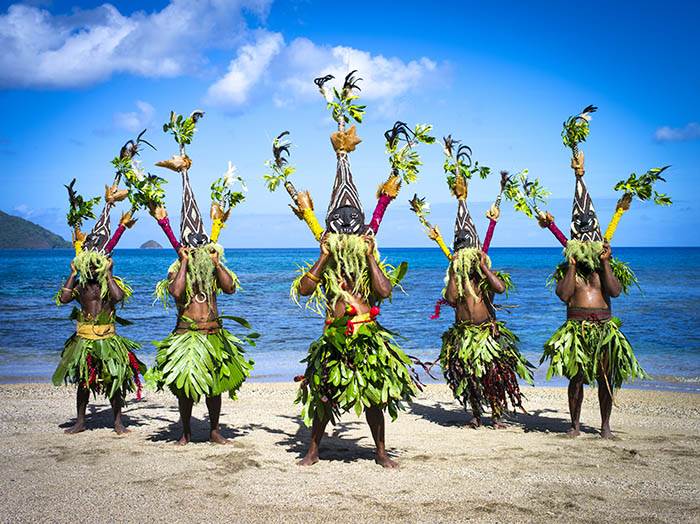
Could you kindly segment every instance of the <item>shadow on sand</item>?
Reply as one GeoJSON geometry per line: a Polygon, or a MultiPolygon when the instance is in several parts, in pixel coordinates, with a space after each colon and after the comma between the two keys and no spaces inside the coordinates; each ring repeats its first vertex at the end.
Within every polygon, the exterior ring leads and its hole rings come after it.
{"type": "MultiPolygon", "coordinates": [[[[504,421],[509,425],[519,427],[525,432],[561,433],[565,434],[570,428],[570,419],[551,416],[546,414],[556,414],[560,412],[552,409],[531,410],[527,413],[516,412],[505,414],[504,421]]],[[[447,427],[464,427],[471,418],[471,414],[460,408],[455,402],[436,402],[432,405],[415,402],[410,405],[410,412],[432,423],[447,427]]],[[[597,429],[581,424],[581,433],[597,434],[597,429]]],[[[491,421],[490,417],[482,416],[483,425],[489,425],[491,421]]]]}
{"type": "MultiPolygon", "coordinates": [[[[328,425],[320,447],[320,461],[341,461],[347,463],[359,460],[374,460],[375,452],[368,426],[366,436],[351,438],[346,434],[360,426],[365,425],[362,421],[339,423],[334,426],[328,425]],[[364,446],[358,442],[364,439],[369,439],[370,446],[364,446]]],[[[311,434],[310,428],[307,428],[299,417],[295,416],[281,415],[281,417],[293,421],[296,425],[296,431],[290,432],[258,424],[252,424],[244,426],[245,431],[260,430],[282,437],[276,443],[286,448],[288,452],[296,454],[299,460],[305,455],[310,442],[311,434]]]]}
{"type": "MultiPolygon", "coordinates": [[[[86,431],[101,429],[113,429],[114,425],[114,418],[111,406],[106,407],[89,404],[86,411],[86,431]]],[[[130,427],[139,427],[145,425],[138,412],[141,408],[142,401],[130,401],[122,410],[122,422],[127,429],[130,427]]],[[[59,424],[59,428],[66,429],[72,426],[76,423],[77,419],[75,417],[66,422],[59,424]]]]}

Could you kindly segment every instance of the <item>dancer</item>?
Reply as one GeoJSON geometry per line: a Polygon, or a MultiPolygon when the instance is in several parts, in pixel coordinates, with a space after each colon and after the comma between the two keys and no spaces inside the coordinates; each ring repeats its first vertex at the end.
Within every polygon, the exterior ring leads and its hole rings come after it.
{"type": "MultiPolygon", "coordinates": [[[[567,306],[567,320],[545,344],[541,362],[549,361],[547,380],[556,374],[569,379],[568,395],[571,423],[568,435],[574,437],[580,435],[580,416],[585,384],[594,385],[597,381],[601,420],[601,437],[612,438],[610,420],[615,392],[624,382],[647,377],[635,356],[631,345],[620,329],[622,322],[612,315],[611,301],[638,282],[628,265],[614,258],[609,243],[623,213],[627,210],[634,196],[644,201],[652,197],[660,206],[672,203],[667,196],[654,191],[651,186],[657,181],[664,180],[660,175],[666,168],[653,168],[639,178],[633,173],[628,180],[617,183],[614,189],[624,191],[611,224],[603,237],[593,203],[584,180],[584,154],[578,147],[589,135],[589,122],[596,107],[588,106],[579,114],[566,120],[562,134],[564,145],[572,150],[571,166],[575,176],[575,187],[571,224],[571,239],[567,240],[562,233],[553,231],[564,247],[564,261],[556,269],[550,280],[556,287],[556,294],[567,306]]],[[[532,182],[523,179],[523,190],[520,194],[521,209],[531,216],[537,216],[541,226],[551,228],[554,217],[537,209],[537,202],[543,202],[544,191],[538,181],[532,182]]]]}
{"type": "Polygon", "coordinates": [[[389,469],[399,465],[388,456],[385,443],[384,410],[395,420],[403,401],[409,401],[416,393],[415,375],[410,372],[411,360],[400,348],[392,335],[378,323],[381,302],[388,298],[407,270],[405,263],[394,269],[380,261],[375,238],[388,204],[397,196],[402,181],[408,183],[415,177],[420,161],[411,148],[418,142],[431,143],[430,126],[417,126],[413,132],[400,122],[387,133],[387,147],[392,165],[391,177],[380,187],[378,202],[369,225],[365,225],[365,216],[350,170],[349,155],[360,141],[354,125],[346,130],[345,126],[352,120],[360,122],[365,108],[354,103],[359,89],[354,71],[347,75],[342,88],[332,97],[324,84],[333,79],[331,75],[314,80],[327,101],[339,129],[330,138],[337,157],[337,168],[323,233],[313,214],[313,204],[308,192],[297,193],[287,179],[294,169],[286,162],[290,144],[283,133],[273,143],[274,159],[266,164],[274,170],[266,179],[271,190],[283,183],[297,206],[294,212],[306,222],[320,242],[319,258],[301,270],[291,289],[292,296],[297,303],[300,296],[308,297],[307,306],[326,317],[324,333],[309,348],[304,376],[298,378],[300,386],[296,401],[302,405],[302,418],[307,426],[312,426],[310,446],[300,465],[307,466],[318,462],[320,444],[328,422],[335,423],[342,413],[352,410],[359,416],[364,412],[376,446],[375,462],[389,469]]]}
{"type": "Polygon", "coordinates": [[[518,383],[518,377],[533,384],[531,366],[518,350],[518,337],[497,319],[493,295],[507,292],[513,286],[507,273],[492,270],[488,250],[500,213],[500,203],[503,193],[513,182],[506,172],[501,172],[501,191],[487,214],[489,225],[483,247],[480,247],[478,234],[467,207],[468,181],[476,174],[485,179],[490,172],[489,168],[471,161],[471,149],[448,136],[444,139],[445,163],[448,185],[458,202],[454,233],[453,254],[447,247],[438,228],[427,221],[427,207],[425,201],[416,195],[410,202],[411,209],[416,213],[431,239],[435,240],[450,261],[447,271],[442,299],[438,302],[433,319],[438,318],[441,305],[447,304],[455,308],[455,322],[442,336],[442,347],[439,358],[443,374],[455,397],[466,409],[471,408],[472,418],[467,424],[474,428],[482,426],[483,407],[490,407],[493,428],[498,429],[506,426],[501,421],[510,401],[511,406],[523,409],[522,396],[518,383]]]}
{"type": "Polygon", "coordinates": [[[166,385],[177,398],[183,430],[177,444],[184,445],[191,441],[191,415],[193,406],[204,395],[209,413],[210,441],[219,444],[227,443],[220,430],[219,423],[222,402],[221,394],[227,391],[232,399],[253,369],[253,361],[245,358],[243,344],[253,345],[258,335],[252,332],[239,338],[223,327],[223,319],[230,319],[249,329],[250,325],[245,319],[219,314],[217,300],[218,293],[234,294],[239,284],[236,276],[225,264],[223,247],[217,243],[219,234],[233,208],[245,198],[243,192],[231,190],[235,182],[243,183],[231,162],[226,173],[212,184],[212,199],[211,214],[213,221],[211,236],[205,233],[204,224],[190,184],[189,173],[192,162],[184,147],[191,142],[197,123],[203,116],[203,112],[195,111],[188,117],[171,113],[170,121],[163,126],[165,132],[171,132],[179,146],[179,154],[155,164],[179,173],[182,177],[183,189],[180,236],[179,241],[174,237],[163,201],[162,178],[139,176],[130,178],[130,183],[138,194],[137,200],[140,204],[149,208],[178,254],[178,259],[169,267],[167,278],[158,283],[155,293],[167,307],[169,295],[173,297],[177,308],[177,320],[175,330],[161,342],[156,343],[157,351],[155,363],[146,375],[147,383],[160,390],[166,385]]]}
{"type": "Polygon", "coordinates": [[[140,143],[145,142],[140,134],[135,142],[130,140],[112,162],[117,171],[113,184],[105,188],[105,205],[90,234],[86,236],[80,231],[84,220],[95,218],[93,209],[100,197],[86,200],[75,191],[75,179],[67,186],[70,205],[67,222],[73,230],[75,257],[71,263],[71,273],[56,297],[57,304],[66,304],[75,300],[81,308],[74,308],[71,318],[77,322],[76,333],[66,341],[60,362],[53,376],[54,385],[69,383],[77,385],[77,418],[74,425],[64,431],[70,435],[86,430],[85,414],[90,394],[103,394],[111,401],[115,432],[120,435],[129,432],[122,423],[121,413],[126,395],[135,390],[137,399],[141,399],[141,383],[139,375],[146,371],[145,366],[133,353],[141,347],[137,343],[116,334],[116,323],[128,324],[116,314],[116,306],[131,297],[131,288],[122,280],[112,275],[113,261],[110,255],[126,228],[131,228],[135,222],[131,211],[123,214],[115,234],[110,239],[110,213],[115,204],[127,198],[127,190],[118,190],[118,184],[138,151],[140,143]]]}

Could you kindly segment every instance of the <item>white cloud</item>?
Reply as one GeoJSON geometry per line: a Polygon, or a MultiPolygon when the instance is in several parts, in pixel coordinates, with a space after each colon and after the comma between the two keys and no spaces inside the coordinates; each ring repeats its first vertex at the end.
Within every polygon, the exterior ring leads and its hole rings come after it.
{"type": "Polygon", "coordinates": [[[660,127],[655,132],[654,136],[655,140],[662,142],[685,141],[700,139],[700,123],[696,122],[691,122],[680,128],[674,128],[667,126],[660,127]]]}
{"type": "Polygon", "coordinates": [[[154,108],[150,103],[138,100],[136,104],[138,111],[126,112],[116,112],[113,117],[114,125],[117,127],[133,133],[137,133],[141,131],[152,123],[154,112],[154,108]]]}
{"type": "Polygon", "coordinates": [[[361,85],[363,98],[370,100],[394,99],[419,85],[428,74],[437,70],[437,63],[424,57],[407,62],[395,57],[386,57],[382,55],[373,55],[369,52],[345,46],[319,46],[305,38],[296,38],[288,47],[285,58],[288,70],[282,81],[285,86],[298,95],[316,93],[316,89],[311,80],[316,77],[331,73],[339,85],[349,71],[357,69],[364,80],[361,85]]]}
{"type": "Polygon", "coordinates": [[[307,38],[297,38],[285,46],[281,35],[274,33],[266,33],[253,44],[244,46],[230,65],[228,73],[209,88],[209,100],[228,107],[238,107],[249,101],[251,91],[255,88],[259,92],[268,92],[276,107],[285,107],[294,101],[319,96],[312,79],[329,73],[335,76],[335,84],[340,86],[346,74],[353,69],[358,69],[361,79],[362,99],[380,101],[384,104],[390,104],[406,93],[427,82],[429,75],[437,70],[438,66],[434,61],[424,57],[406,62],[396,57],[388,57],[345,46],[327,46],[317,45],[307,38]]]}
{"type": "Polygon", "coordinates": [[[23,87],[58,88],[85,86],[104,80],[114,73],[127,73],[150,77],[171,77],[195,72],[206,64],[205,50],[234,47],[248,32],[243,11],[249,11],[263,17],[268,10],[271,0],[173,0],[161,10],[151,13],[140,11],[124,16],[111,3],[89,10],[76,10],[68,15],[55,15],[44,9],[14,3],[0,19],[0,87],[11,88],[23,87]]]}
{"type": "Polygon", "coordinates": [[[241,106],[248,101],[251,89],[258,83],[274,58],[278,55],[284,44],[282,34],[261,32],[255,42],[244,46],[240,48],[235,59],[231,61],[226,74],[208,89],[207,100],[212,104],[232,107],[241,106]]]}

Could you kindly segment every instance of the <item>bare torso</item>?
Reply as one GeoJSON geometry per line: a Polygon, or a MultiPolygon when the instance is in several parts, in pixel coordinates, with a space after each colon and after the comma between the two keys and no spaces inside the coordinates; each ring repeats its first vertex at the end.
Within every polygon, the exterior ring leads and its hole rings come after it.
{"type": "Polygon", "coordinates": [[[117,303],[123,300],[124,294],[113,278],[111,270],[111,260],[107,273],[107,293],[106,297],[101,297],[101,285],[95,280],[87,281],[83,286],[77,283],[77,273],[72,263],[71,266],[71,273],[61,290],[59,296],[59,301],[65,305],[75,299],[80,304],[82,313],[85,319],[96,319],[101,313],[113,314],[117,303]]]}
{"type": "MultiPolygon", "coordinates": [[[[197,289],[193,290],[194,294],[187,304],[186,289],[187,268],[189,261],[189,252],[187,248],[182,248],[179,253],[181,263],[178,272],[169,274],[168,279],[170,283],[169,292],[174,297],[178,310],[178,318],[176,328],[177,333],[185,332],[190,326],[190,322],[195,322],[200,330],[212,332],[219,328],[218,313],[216,293],[206,294],[197,289]]],[[[231,294],[235,292],[235,284],[232,277],[220,262],[217,253],[213,251],[210,254],[214,266],[213,270],[217,285],[224,293],[231,294]]]]}
{"type": "Polygon", "coordinates": [[[450,270],[445,296],[446,300],[455,308],[455,321],[479,324],[495,319],[495,312],[493,306],[493,298],[496,293],[504,293],[505,285],[488,266],[486,262],[486,255],[482,254],[482,258],[480,262],[480,269],[488,285],[488,290],[485,295],[475,271],[469,277],[475,297],[468,293],[459,296],[456,274],[450,270]]]}
{"type": "Polygon", "coordinates": [[[574,259],[570,259],[564,275],[557,283],[556,292],[558,297],[567,304],[567,308],[585,308],[610,309],[610,298],[619,296],[622,290],[619,280],[613,273],[610,261],[612,255],[609,245],[605,244],[604,249],[600,257],[600,268],[577,278],[577,264],[574,259]]]}
{"type": "Polygon", "coordinates": [[[610,309],[610,296],[604,291],[599,273],[597,271],[592,273],[585,279],[576,279],[573,296],[567,302],[568,307],[610,309]]]}

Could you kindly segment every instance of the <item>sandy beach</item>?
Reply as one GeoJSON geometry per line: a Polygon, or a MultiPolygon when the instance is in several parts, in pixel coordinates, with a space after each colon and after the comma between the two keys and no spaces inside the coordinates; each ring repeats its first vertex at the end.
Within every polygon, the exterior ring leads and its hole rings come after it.
{"type": "Polygon", "coordinates": [[[584,435],[572,441],[561,434],[568,428],[565,390],[541,388],[527,390],[529,414],[512,416],[508,430],[465,429],[466,416],[443,385],[429,386],[396,422],[387,426],[387,443],[402,467],[391,472],[373,463],[373,445],[365,422],[348,413],[327,435],[322,448],[320,463],[308,469],[294,465],[305,449],[309,431],[298,421],[298,409],[293,404],[295,385],[288,383],[253,383],[245,385],[238,401],[224,400],[222,423],[231,445],[219,446],[206,442],[208,426],[204,402],[195,407],[194,441],[182,449],[171,443],[178,435],[176,403],[172,395],[148,393],[142,402],[131,401],[124,411],[131,433],[120,438],[111,431],[109,405],[102,399],[91,405],[88,419],[89,431],[71,437],[61,431],[74,417],[74,390],[42,384],[0,385],[0,433],[4,447],[0,480],[0,519],[4,522],[192,521],[235,522],[391,522],[522,521],[698,522],[700,515],[700,395],[627,389],[620,392],[612,418],[617,440],[605,441],[596,434],[599,421],[595,392],[588,390],[583,412],[584,435]]]}

